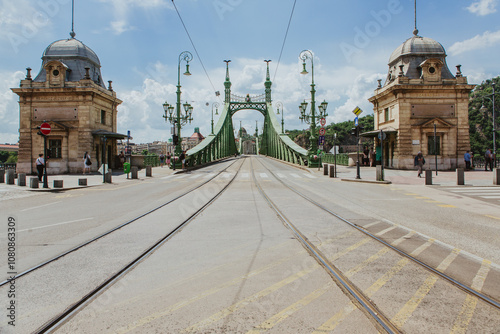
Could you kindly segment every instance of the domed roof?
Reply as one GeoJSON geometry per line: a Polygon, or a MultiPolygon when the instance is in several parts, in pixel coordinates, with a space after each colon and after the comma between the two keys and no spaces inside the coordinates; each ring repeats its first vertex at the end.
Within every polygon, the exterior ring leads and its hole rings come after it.
{"type": "Polygon", "coordinates": [[[73,38],[56,41],[49,45],[45,50],[42,56],[42,60],[55,60],[73,58],[78,58],[85,59],[89,60],[95,64],[95,66],[101,66],[98,58],[95,52],[78,40],[73,38]]]}
{"type": "Polygon", "coordinates": [[[42,66],[40,72],[34,80],[36,82],[44,82],[47,78],[45,67],[46,64],[51,61],[60,61],[68,68],[66,81],[74,82],[82,80],[86,74],[86,68],[89,68],[89,74],[91,79],[97,84],[105,88],[100,69],[101,65],[98,57],[94,51],[80,41],[73,37],[68,39],[59,40],[52,43],[45,49],[42,55],[42,66]]]}
{"type": "Polygon", "coordinates": [[[446,53],[444,47],[438,42],[430,38],[418,36],[419,35],[413,34],[415,35],[408,39],[395,50],[391,55],[389,61],[389,65],[396,61],[399,57],[409,55],[417,56],[436,57],[446,57],[446,53]]]}

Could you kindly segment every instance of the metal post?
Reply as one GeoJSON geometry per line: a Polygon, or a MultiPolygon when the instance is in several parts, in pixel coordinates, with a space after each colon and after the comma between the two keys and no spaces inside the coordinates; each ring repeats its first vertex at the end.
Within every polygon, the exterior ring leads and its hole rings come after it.
{"type": "Polygon", "coordinates": [[[102,163],[103,169],[103,183],[106,183],[105,175],[106,173],[105,166],[106,168],[106,152],[107,154],[106,146],[106,142],[107,138],[104,136],[102,137],[103,143],[103,165],[102,163]]]}
{"type": "Polygon", "coordinates": [[[336,141],[337,133],[335,133],[334,136],[334,176],[336,179],[337,175],[337,162],[336,157],[337,153],[336,148],[336,141]]]}
{"type": "Polygon", "coordinates": [[[47,165],[48,161],[47,148],[47,136],[45,135],[43,135],[44,141],[44,165],[43,188],[48,188],[48,182],[47,165]]]}
{"type": "Polygon", "coordinates": [[[435,161],[435,169],[436,177],[438,174],[437,157],[437,151],[436,134],[436,123],[434,123],[434,145],[435,161]]]}
{"type": "Polygon", "coordinates": [[[383,141],[384,139],[383,134],[384,136],[382,129],[380,129],[380,133],[381,147],[381,170],[382,178],[384,178],[384,158],[383,141]]]}
{"type": "Polygon", "coordinates": [[[495,82],[492,83],[493,95],[492,99],[493,103],[492,111],[493,119],[493,153],[494,165],[495,169],[497,167],[496,160],[496,129],[495,110],[495,82]]]}

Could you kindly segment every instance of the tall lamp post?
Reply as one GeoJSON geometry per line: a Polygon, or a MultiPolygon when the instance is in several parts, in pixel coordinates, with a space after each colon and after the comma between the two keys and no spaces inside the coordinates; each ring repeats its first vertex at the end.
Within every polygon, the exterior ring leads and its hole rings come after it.
{"type": "MultiPolygon", "coordinates": [[[[496,160],[496,129],[495,108],[495,82],[493,82],[492,85],[492,90],[493,90],[492,94],[488,94],[483,97],[491,100],[493,104],[492,107],[492,118],[493,118],[492,122],[493,130],[492,128],[493,136],[493,153],[494,165],[495,169],[497,167],[496,160]]],[[[484,113],[485,111],[486,113],[487,109],[484,104],[484,99],[483,102],[481,109],[480,107],[480,111],[484,113]]]]}
{"type": "Polygon", "coordinates": [[[211,116],[211,134],[214,134],[214,117],[213,119],[214,114],[213,111],[215,105],[216,111],[215,115],[218,115],[218,110],[219,106],[220,106],[218,102],[214,102],[212,105],[211,116]]]}
{"type": "Polygon", "coordinates": [[[280,112],[280,107],[281,109],[281,119],[282,117],[281,123],[282,127],[282,131],[283,135],[285,133],[284,128],[284,113],[283,104],[281,102],[277,102],[276,105],[277,113],[279,116],[280,112]]]}
{"type": "Polygon", "coordinates": [[[309,73],[306,69],[306,60],[311,59],[311,75],[312,79],[311,84],[311,105],[310,112],[306,113],[308,103],[304,100],[299,107],[301,113],[300,120],[310,124],[310,144],[308,152],[308,167],[313,168],[320,166],[319,158],[316,156],[318,147],[318,138],[316,128],[316,122],[329,115],[326,112],[327,103],[326,101],[321,104],[321,108],[319,108],[320,113],[316,116],[316,109],[314,75],[314,64],[313,60],[314,56],[310,50],[305,50],[300,53],[299,57],[303,62],[303,69],[301,73],[305,75],[309,73]]]}
{"type": "Polygon", "coordinates": [[[174,170],[177,167],[181,167],[181,162],[176,160],[175,157],[180,155],[182,151],[181,141],[181,127],[189,122],[190,124],[192,120],[192,113],[193,107],[187,103],[183,104],[184,110],[184,114],[181,113],[181,99],[180,70],[181,61],[186,61],[186,70],[184,75],[188,76],[192,75],[189,71],[189,63],[193,58],[192,53],[185,51],[179,55],[178,68],[178,78],[177,91],[176,111],[174,115],[174,107],[166,102],[163,105],[165,113],[163,117],[173,125],[173,143],[175,146],[174,156],[172,166],[174,170]]]}

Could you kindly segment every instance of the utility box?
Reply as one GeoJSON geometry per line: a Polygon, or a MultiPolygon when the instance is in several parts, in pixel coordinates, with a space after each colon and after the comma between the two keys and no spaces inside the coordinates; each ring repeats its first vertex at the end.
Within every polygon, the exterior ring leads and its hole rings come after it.
{"type": "Polygon", "coordinates": [[[130,174],[131,167],[130,163],[126,162],[123,165],[124,173],[128,174],[129,172],[130,174]]]}

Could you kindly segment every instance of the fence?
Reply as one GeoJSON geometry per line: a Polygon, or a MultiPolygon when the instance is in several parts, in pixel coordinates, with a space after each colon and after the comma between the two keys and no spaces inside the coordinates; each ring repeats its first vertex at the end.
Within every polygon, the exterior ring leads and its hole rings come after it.
{"type": "Polygon", "coordinates": [[[0,163],[0,169],[7,170],[7,169],[11,169],[16,170],[16,165],[18,164],[14,163],[0,163]]]}
{"type": "MultiPolygon", "coordinates": [[[[336,155],[336,163],[339,165],[343,165],[347,166],[349,158],[348,159],[348,154],[344,153],[342,153],[336,155]]],[[[331,164],[335,163],[335,156],[334,154],[326,153],[322,158],[322,162],[326,163],[331,164]]]]}
{"type": "MultiPolygon", "coordinates": [[[[473,157],[472,162],[472,167],[475,168],[481,168],[481,169],[485,167],[485,161],[484,157],[473,157]]],[[[496,158],[496,165],[495,163],[492,165],[499,167],[500,167],[500,158],[496,158]]]]}
{"type": "Polygon", "coordinates": [[[159,156],[155,155],[146,155],[148,156],[144,156],[144,166],[149,166],[156,167],[160,165],[159,156]]]}

